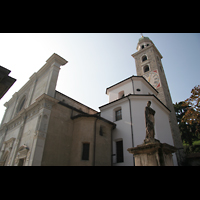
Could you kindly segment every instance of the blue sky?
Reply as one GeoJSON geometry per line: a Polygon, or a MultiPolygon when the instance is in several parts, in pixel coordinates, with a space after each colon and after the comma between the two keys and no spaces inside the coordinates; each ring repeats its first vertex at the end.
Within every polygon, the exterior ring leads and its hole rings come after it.
{"type": "MultiPolygon", "coordinates": [[[[9,76],[18,79],[11,88],[0,101],[0,123],[6,108],[2,105],[9,100],[15,92],[16,92],[28,81],[30,76],[41,68],[45,64],[47,60],[54,52],[69,61],[66,65],[61,67],[60,73],[58,79],[56,90],[98,111],[100,106],[108,103],[108,96],[105,94],[106,88],[123,80],[132,75],[136,75],[135,61],[131,54],[135,53],[138,41],[141,36],[140,33],[32,33],[0,33],[0,65],[12,71],[9,76]]],[[[149,37],[154,43],[163,57],[162,61],[172,98],[174,103],[184,100],[190,96],[191,89],[196,85],[200,84],[199,78],[200,70],[199,60],[200,58],[200,33],[143,33],[143,35],[149,37]]]]}

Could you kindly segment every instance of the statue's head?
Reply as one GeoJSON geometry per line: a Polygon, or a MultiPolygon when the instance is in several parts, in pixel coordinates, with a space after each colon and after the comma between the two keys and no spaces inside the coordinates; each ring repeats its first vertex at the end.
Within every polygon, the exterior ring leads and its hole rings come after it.
{"type": "Polygon", "coordinates": [[[147,103],[147,107],[150,107],[151,103],[151,101],[148,101],[147,103]]]}

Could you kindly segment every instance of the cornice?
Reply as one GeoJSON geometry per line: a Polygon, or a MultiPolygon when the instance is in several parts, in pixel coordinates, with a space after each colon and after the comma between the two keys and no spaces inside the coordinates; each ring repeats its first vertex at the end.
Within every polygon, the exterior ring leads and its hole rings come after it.
{"type": "Polygon", "coordinates": [[[157,52],[161,58],[162,60],[163,57],[158,50],[154,44],[150,44],[150,45],[141,50],[140,50],[130,56],[134,57],[133,58],[138,55],[143,53],[147,50],[151,48],[154,48],[157,52]]]}
{"type": "Polygon", "coordinates": [[[170,113],[171,111],[168,107],[163,104],[154,94],[130,94],[122,98],[116,100],[104,105],[99,107],[100,110],[102,111],[106,109],[110,108],[114,106],[118,106],[116,105],[121,104],[124,102],[128,101],[127,97],[128,99],[128,97],[133,100],[136,99],[144,99],[151,100],[155,99],[159,104],[161,108],[163,108],[166,112],[170,113]]]}
{"type": "Polygon", "coordinates": [[[42,76],[46,71],[54,66],[60,68],[60,66],[64,65],[69,62],[67,61],[63,58],[57,54],[55,52],[53,55],[49,57],[44,65],[36,72],[32,74],[28,81],[21,87],[19,91],[15,93],[9,101],[4,104],[5,107],[8,107],[16,98],[16,97],[18,98],[21,94],[27,90],[27,88],[31,86],[31,84],[33,84],[35,80],[42,76]]]}
{"type": "Polygon", "coordinates": [[[0,131],[4,129],[6,127],[8,127],[8,129],[12,129],[16,127],[22,123],[23,119],[24,118],[26,117],[28,119],[33,116],[37,114],[38,113],[40,109],[44,108],[49,109],[51,109],[52,105],[53,105],[59,102],[59,101],[45,94],[44,94],[37,98],[36,101],[27,108],[22,109],[15,117],[8,122],[1,125],[0,131]]]}
{"type": "Polygon", "coordinates": [[[147,86],[148,87],[154,90],[154,92],[158,93],[158,92],[146,79],[142,76],[133,76],[135,75],[132,76],[117,83],[113,85],[106,89],[106,94],[108,94],[110,89],[114,89],[118,87],[120,86],[118,85],[122,86],[124,84],[128,83],[132,79],[133,81],[138,79],[139,80],[143,81],[147,86]]]}
{"type": "Polygon", "coordinates": [[[131,94],[128,95],[123,97],[124,98],[117,99],[113,101],[99,107],[100,110],[103,110],[117,105],[127,101],[127,96],[130,96],[131,94]]]}
{"type": "Polygon", "coordinates": [[[53,54],[52,55],[48,60],[47,58],[46,62],[49,64],[54,62],[58,62],[60,66],[61,64],[61,66],[66,64],[69,62],[63,58],[62,57],[55,53],[53,54]]]}
{"type": "Polygon", "coordinates": [[[57,103],[60,101],[56,99],[44,93],[45,94],[43,94],[35,100],[37,101],[35,102],[39,102],[43,100],[47,100],[53,103],[57,103]]]}
{"type": "Polygon", "coordinates": [[[113,126],[113,130],[116,126],[116,124],[115,123],[108,120],[98,115],[94,114],[95,115],[85,114],[79,114],[75,116],[72,116],[71,119],[74,120],[81,118],[95,118],[106,122],[112,125],[113,126]]]}

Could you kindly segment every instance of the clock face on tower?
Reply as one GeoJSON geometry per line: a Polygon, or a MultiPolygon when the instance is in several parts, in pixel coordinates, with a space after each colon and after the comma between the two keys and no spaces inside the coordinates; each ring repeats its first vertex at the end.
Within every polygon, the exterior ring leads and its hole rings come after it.
{"type": "Polygon", "coordinates": [[[156,89],[160,87],[161,85],[159,75],[157,70],[154,70],[154,71],[144,74],[143,77],[156,89]]]}

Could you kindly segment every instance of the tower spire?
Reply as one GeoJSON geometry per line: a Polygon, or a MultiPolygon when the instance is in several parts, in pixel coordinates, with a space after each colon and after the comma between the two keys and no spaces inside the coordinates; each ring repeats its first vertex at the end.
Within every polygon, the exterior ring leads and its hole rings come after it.
{"type": "Polygon", "coordinates": [[[142,33],[141,32],[141,36],[144,37],[142,33]]]}

